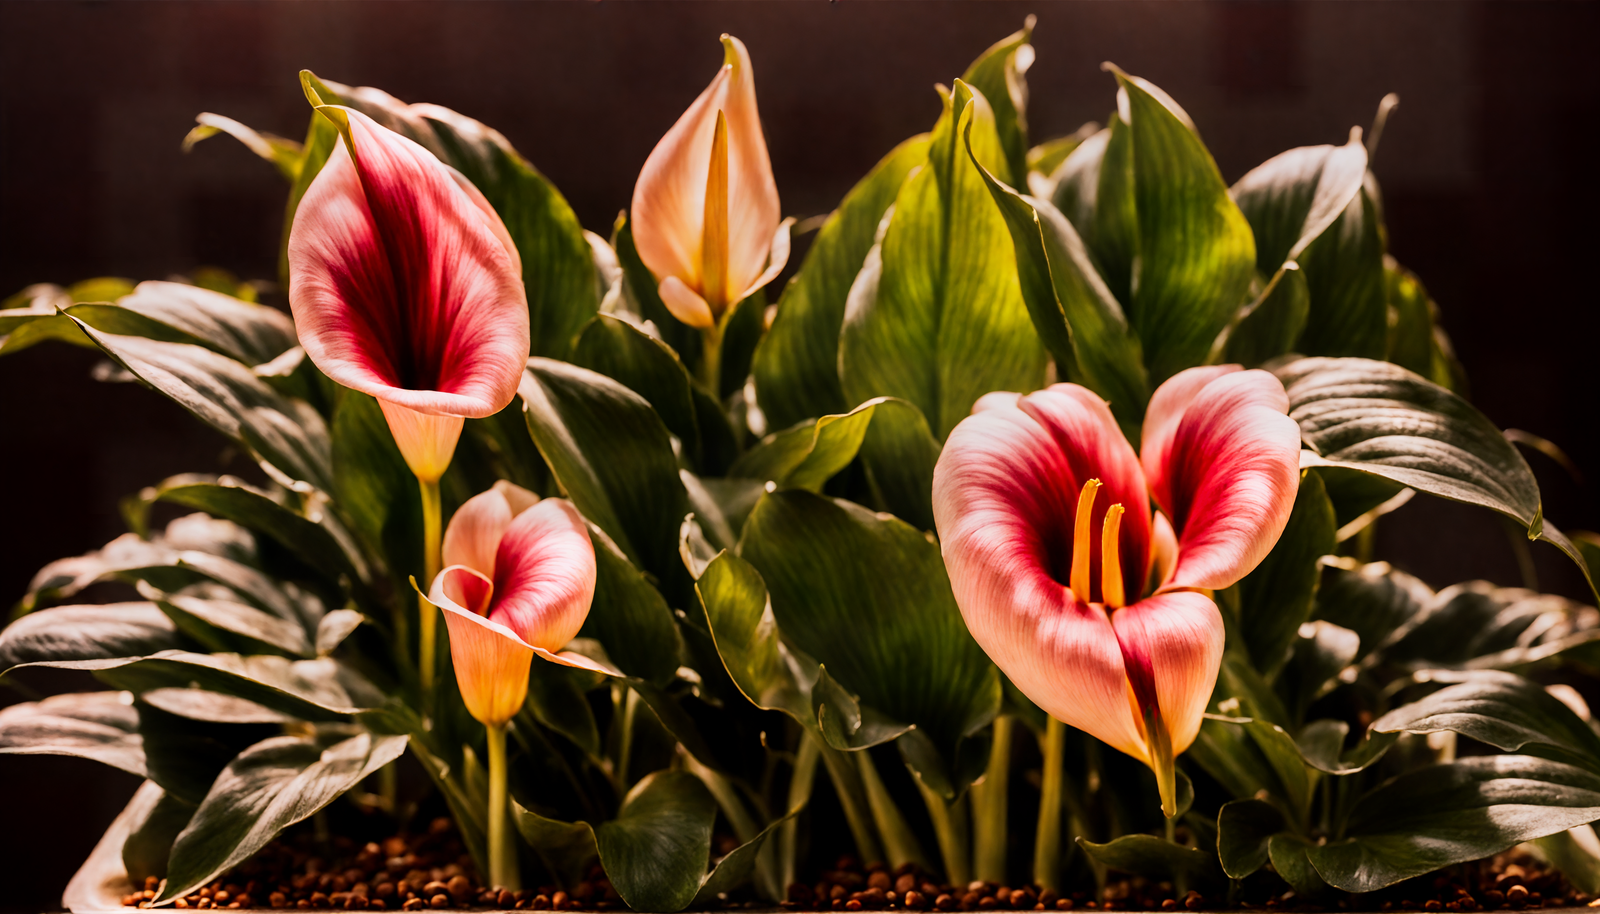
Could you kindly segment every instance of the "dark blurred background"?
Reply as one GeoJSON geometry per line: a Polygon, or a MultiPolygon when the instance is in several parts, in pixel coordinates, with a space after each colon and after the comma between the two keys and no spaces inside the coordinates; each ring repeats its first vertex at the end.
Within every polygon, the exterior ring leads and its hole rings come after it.
{"type": "MultiPolygon", "coordinates": [[[[564,192],[585,226],[606,236],[648,152],[720,64],[719,32],[738,34],[752,51],[763,119],[786,214],[823,214],[895,142],[929,127],[940,109],[932,85],[955,78],[975,55],[1037,13],[1029,120],[1035,143],[1105,118],[1115,101],[1104,59],[1158,83],[1190,111],[1227,181],[1290,146],[1343,142],[1350,125],[1368,126],[1384,92],[1402,96],[1373,165],[1385,192],[1391,252],[1428,284],[1470,377],[1474,402],[1498,425],[1523,429],[1558,443],[1588,480],[1600,479],[1595,383],[1596,148],[1600,145],[1600,71],[1593,58],[1600,6],[1576,3],[705,3],[162,3],[0,2],[0,296],[37,281],[65,283],[103,274],[147,280],[215,264],[247,278],[274,278],[285,186],[272,167],[223,136],[182,155],[178,144],[201,110],[229,115],[261,130],[301,139],[309,113],[295,76],[298,70],[455,108],[500,130],[564,192]]],[[[10,606],[44,562],[97,547],[122,531],[116,500],[175,472],[249,469],[221,438],[146,389],[93,382],[94,352],[49,343],[0,360],[0,607],[10,606]]],[[[136,786],[134,778],[80,760],[0,755],[0,911],[54,908],[65,882],[136,786]]],[[[1377,553],[1438,588],[1469,577],[1524,584],[1512,537],[1489,513],[1419,498],[1381,525],[1377,553]]],[[[1528,455],[1544,489],[1547,517],[1565,530],[1600,528],[1594,489],[1543,455],[1528,455]]],[[[1582,584],[1564,558],[1542,544],[1532,551],[1540,588],[1582,597],[1582,584]]],[[[38,689],[90,687],[92,680],[32,678],[38,689]]],[[[24,697],[0,684],[0,706],[24,697]]]]}

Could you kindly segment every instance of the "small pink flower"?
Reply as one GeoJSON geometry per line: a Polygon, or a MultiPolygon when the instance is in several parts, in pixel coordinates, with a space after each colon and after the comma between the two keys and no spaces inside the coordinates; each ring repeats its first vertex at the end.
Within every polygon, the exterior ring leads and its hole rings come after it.
{"type": "Polygon", "coordinates": [[[492,726],[505,723],[519,711],[527,695],[530,660],[535,656],[560,664],[611,672],[590,659],[562,648],[576,636],[589,612],[596,583],[596,560],[585,522],[569,501],[539,498],[533,493],[504,481],[467,501],[452,517],[443,541],[444,568],[432,583],[429,600],[445,613],[457,681],[466,707],[476,720],[492,726]]]}
{"type": "Polygon", "coordinates": [[[935,519],[955,596],[973,636],[1020,689],[1046,712],[1149,764],[1158,776],[1167,813],[1172,814],[1173,759],[1193,742],[1218,673],[1224,642],[1223,622],[1210,592],[1230,586],[1252,570],[1273,547],[1287,523],[1298,488],[1299,429],[1287,415],[1287,394],[1273,374],[1232,365],[1184,370],[1158,388],[1148,408],[1139,456],[1124,438],[1105,402],[1084,387],[1064,383],[1024,396],[1006,393],[987,394],[952,432],[936,467],[933,490],[935,519]]]}
{"type": "Polygon", "coordinates": [[[301,343],[316,366],[339,384],[377,397],[407,463],[420,480],[436,481],[449,464],[465,418],[491,416],[513,400],[529,351],[529,323],[519,255],[502,221],[478,190],[424,148],[352,109],[325,105],[317,108],[339,126],[342,140],[305,193],[296,212],[288,244],[291,308],[301,343]]]}
{"type": "Polygon", "coordinates": [[[790,253],[787,223],[780,224],[780,204],[757,108],[751,61],[743,42],[724,34],[725,61],[714,79],[653,149],[638,177],[631,204],[632,233],[640,258],[658,279],[660,297],[671,312],[684,323],[701,328],[713,328],[726,309],[771,281],[784,266],[790,253]]]}

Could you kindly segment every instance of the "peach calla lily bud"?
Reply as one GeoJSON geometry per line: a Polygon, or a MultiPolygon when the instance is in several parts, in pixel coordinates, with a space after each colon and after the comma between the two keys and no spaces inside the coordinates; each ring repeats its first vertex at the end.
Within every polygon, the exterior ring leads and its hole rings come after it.
{"type": "Polygon", "coordinates": [[[571,503],[560,499],[540,499],[525,489],[503,482],[467,501],[452,518],[443,543],[445,569],[433,580],[428,600],[443,611],[450,636],[451,654],[462,698],[472,717],[489,726],[502,725],[519,711],[527,695],[530,662],[535,656],[558,664],[612,672],[580,654],[563,649],[580,630],[592,603],[596,581],[596,560],[586,524],[571,503]]]}
{"type": "Polygon", "coordinates": [[[632,232],[640,258],[658,279],[661,300],[680,321],[699,328],[713,328],[729,307],[770,282],[785,265],[789,252],[788,222],[780,222],[780,204],[757,109],[751,61],[743,42],[726,34],[721,37],[726,57],[715,78],[657,144],[640,172],[631,203],[632,232]]]}
{"type": "Polygon", "coordinates": [[[953,431],[936,466],[933,489],[935,519],[955,596],[974,638],[1022,691],[1049,714],[1150,765],[1156,775],[1166,815],[1175,814],[1174,758],[1194,741],[1218,674],[1224,642],[1223,620],[1209,594],[1246,576],[1269,552],[1286,526],[1298,490],[1300,435],[1281,383],[1269,372],[1211,365],[1182,372],[1158,388],[1148,409],[1139,456],[1124,437],[1105,402],[1080,385],[1060,384],[1028,395],[988,394],[953,431]]]}
{"type": "Polygon", "coordinates": [[[302,346],[318,368],[339,384],[377,397],[409,467],[420,480],[437,481],[449,464],[465,418],[491,416],[513,400],[529,351],[529,322],[519,256],[501,219],[477,189],[421,146],[350,108],[321,104],[308,87],[314,106],[340,129],[341,142],[307,190],[296,212],[288,243],[290,305],[302,346]]]}

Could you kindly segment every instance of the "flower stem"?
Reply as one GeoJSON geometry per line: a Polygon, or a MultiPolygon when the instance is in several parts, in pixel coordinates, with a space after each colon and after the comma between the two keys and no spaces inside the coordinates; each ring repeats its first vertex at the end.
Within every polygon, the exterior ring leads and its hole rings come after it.
{"type": "Polygon", "coordinates": [[[719,386],[720,382],[721,345],[723,333],[723,321],[719,319],[714,325],[701,331],[702,347],[699,379],[718,403],[723,402],[719,386]]]}
{"type": "Polygon", "coordinates": [[[882,782],[867,749],[851,753],[856,756],[857,765],[871,812],[889,858],[886,862],[894,869],[909,861],[925,868],[931,868],[916,838],[882,782]]]}
{"type": "Polygon", "coordinates": [[[1004,884],[1006,880],[1008,783],[1011,743],[1014,718],[1003,715],[994,720],[991,756],[983,778],[971,787],[974,822],[974,870],[977,879],[1004,884]]]}
{"type": "MultiPolygon", "coordinates": [[[[816,768],[821,754],[821,742],[802,728],[789,787],[786,807],[782,812],[787,813],[807,802],[812,793],[816,768]]],[[[781,825],[778,835],[780,875],[779,888],[785,890],[794,881],[797,868],[798,838],[798,819],[792,817],[781,825]]]]}
{"type": "Polygon", "coordinates": [[[1034,882],[1046,888],[1060,890],[1061,826],[1064,768],[1065,724],[1051,716],[1048,720],[1043,749],[1043,765],[1040,802],[1033,869],[1034,882]]]}
{"type": "Polygon", "coordinates": [[[858,772],[845,753],[822,743],[812,734],[807,737],[816,742],[843,810],[860,858],[868,862],[884,859],[879,846],[864,787],[858,772]]]}
{"type": "MultiPolygon", "coordinates": [[[[441,570],[441,530],[442,526],[440,490],[438,480],[419,480],[423,520],[424,579],[420,589],[426,593],[441,570]]],[[[436,665],[436,632],[439,612],[419,594],[419,676],[425,707],[431,707],[436,665]]]]}
{"type": "Polygon", "coordinates": [[[940,848],[946,881],[959,887],[971,881],[968,838],[969,824],[965,806],[965,796],[949,803],[945,798],[922,782],[920,778],[914,777],[930,816],[940,848]]]}
{"type": "Polygon", "coordinates": [[[506,724],[487,725],[488,761],[488,793],[487,826],[489,852],[490,884],[515,891],[521,888],[514,848],[507,841],[506,827],[507,793],[506,724]]]}

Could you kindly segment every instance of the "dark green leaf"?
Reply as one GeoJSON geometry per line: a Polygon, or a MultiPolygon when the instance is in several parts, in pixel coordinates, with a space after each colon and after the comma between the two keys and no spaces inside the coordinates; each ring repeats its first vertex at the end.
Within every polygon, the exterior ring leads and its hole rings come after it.
{"type": "Polygon", "coordinates": [[[1305,358],[1288,362],[1274,370],[1290,394],[1290,416],[1299,422],[1306,445],[1314,452],[1316,464],[1360,470],[1434,495],[1495,510],[1527,527],[1529,538],[1551,542],[1575,561],[1588,578],[1588,568],[1576,547],[1544,519],[1537,483],[1523,458],[1490,421],[1459,396],[1394,364],[1364,359],[1305,358]]]}
{"type": "Polygon", "coordinates": [[[606,532],[633,564],[663,580],[681,566],[677,553],[678,530],[688,506],[667,429],[648,401],[619,383],[595,372],[547,359],[531,359],[521,389],[529,430],[561,487],[587,519],[606,532]]]}
{"type": "Polygon", "coordinates": [[[1314,897],[1326,891],[1327,884],[1309,859],[1309,852],[1313,845],[1305,839],[1294,834],[1284,833],[1271,837],[1269,844],[1269,853],[1274,867],[1282,878],[1301,896],[1314,897]]]}
{"type": "Polygon", "coordinates": [[[665,771],[652,774],[633,788],[623,802],[616,818],[595,827],[595,842],[608,877],[630,908],[646,911],[678,911],[688,905],[699,891],[709,858],[712,827],[716,814],[716,803],[699,779],[683,771],[665,771]]]}
{"type": "Polygon", "coordinates": [[[1338,685],[1340,675],[1355,661],[1361,646],[1360,635],[1322,619],[1302,624],[1292,647],[1291,661],[1278,679],[1277,686],[1293,721],[1303,720],[1312,703],[1338,685]]]}
{"type": "Polygon", "coordinates": [[[718,388],[717,395],[725,402],[743,391],[750,374],[754,354],[766,329],[767,294],[764,286],[738,302],[730,313],[724,317],[719,352],[718,388]]]}
{"type": "Polygon", "coordinates": [[[614,316],[602,314],[591,320],[580,334],[572,359],[574,363],[613,378],[649,401],[668,429],[681,441],[692,466],[701,467],[702,456],[701,436],[692,382],[677,353],[659,339],[649,336],[630,323],[614,316]]]}
{"type": "Polygon", "coordinates": [[[141,656],[181,648],[185,643],[170,618],[151,602],[56,607],[34,612],[17,620],[0,632],[0,674],[19,665],[44,662],[55,664],[94,663],[110,659],[141,656]]]}
{"type": "Polygon", "coordinates": [[[562,887],[571,890],[583,879],[591,863],[598,856],[592,827],[586,822],[567,822],[543,816],[529,810],[512,800],[512,807],[515,824],[523,838],[535,851],[551,874],[562,887]]]}
{"type": "Polygon", "coordinates": [[[1397,738],[1392,734],[1379,733],[1369,729],[1365,738],[1347,752],[1342,748],[1349,731],[1349,725],[1342,720],[1322,719],[1307,724],[1300,732],[1297,743],[1306,762],[1318,770],[1334,775],[1347,775],[1366,769],[1383,756],[1397,738]]]}
{"type": "Polygon", "coordinates": [[[729,475],[776,483],[779,488],[799,488],[814,492],[820,491],[824,483],[850,463],[860,449],[878,404],[888,398],[877,398],[866,402],[845,414],[827,415],[768,436],[758,445],[745,452],[729,469],[729,475]]]}
{"type": "Polygon", "coordinates": [[[1359,660],[1386,645],[1395,634],[1421,617],[1434,595],[1421,581],[1410,575],[1392,570],[1387,563],[1372,563],[1353,570],[1329,568],[1316,600],[1315,617],[1356,632],[1360,639],[1360,648],[1354,659],[1359,660]]]}
{"type": "Polygon", "coordinates": [[[751,565],[731,552],[723,551],[709,563],[699,577],[696,586],[717,651],[732,681],[753,704],[767,710],[780,710],[801,724],[815,730],[816,722],[810,695],[818,671],[814,664],[801,664],[783,644],[763,579],[751,565]]]}
{"type": "Polygon", "coordinates": [[[265,492],[230,477],[183,475],[164,480],[156,489],[154,499],[194,508],[216,517],[228,520],[273,540],[309,566],[335,582],[343,575],[359,581],[366,579],[366,571],[357,552],[342,541],[341,532],[325,514],[320,523],[290,509],[265,492]]]}
{"type": "Polygon", "coordinates": [[[304,627],[241,602],[171,594],[163,596],[146,585],[141,587],[141,595],[154,600],[174,621],[182,631],[214,650],[257,652],[263,647],[274,649],[292,657],[309,657],[317,653],[309,633],[304,627]]]}
{"type": "Polygon", "coordinates": [[[1043,383],[1046,357],[1021,296],[1008,232],[982,177],[960,140],[970,130],[973,156],[991,166],[1003,156],[988,103],[959,80],[934,131],[927,166],[908,179],[900,190],[882,242],[867,257],[851,293],[841,337],[839,363],[847,403],[859,403],[876,396],[898,396],[915,404],[928,419],[934,435],[941,441],[981,395],[997,390],[1031,391],[1043,383]]]}
{"type": "Polygon", "coordinates": [[[1299,261],[1306,276],[1310,301],[1309,316],[1297,349],[1309,355],[1350,356],[1379,359],[1386,354],[1389,333],[1380,216],[1373,197],[1365,189],[1354,197],[1337,220],[1299,256],[1299,261]]]}
{"type": "Polygon", "coordinates": [[[624,673],[661,685],[673,680],[679,666],[678,630],[671,609],[660,593],[597,526],[590,526],[597,563],[597,579],[593,603],[580,634],[598,640],[605,648],[607,656],[624,673]]]}
{"type": "Polygon", "coordinates": [[[999,709],[999,674],[968,633],[953,598],[937,545],[921,532],[892,517],[876,515],[852,503],[828,499],[797,489],[766,494],[746,523],[739,553],[760,572],[771,594],[773,613],[789,642],[826,666],[828,673],[874,711],[926,731],[949,762],[954,760],[960,741],[985,725],[999,709]]]}
{"type": "Polygon", "coordinates": [[[718,902],[720,896],[736,888],[749,880],[756,869],[761,852],[766,842],[781,825],[799,813],[803,807],[798,807],[771,822],[751,839],[735,848],[715,864],[710,873],[706,874],[698,891],[690,906],[699,909],[707,909],[718,902]]]}
{"type": "Polygon", "coordinates": [[[1311,614],[1320,574],[1319,559],[1335,550],[1334,510],[1316,473],[1303,471],[1294,507],[1282,536],[1264,561],[1240,582],[1240,626],[1250,658],[1268,681],[1273,680],[1286,662],[1301,626],[1311,614]]]}
{"type": "MultiPolygon", "coordinates": [[[[1165,103],[1164,94],[1145,80],[1114,71],[1127,102],[1124,114],[1132,152],[1133,195],[1137,228],[1136,271],[1126,303],[1128,318],[1142,342],[1150,383],[1157,384],[1181,370],[1203,362],[1214,341],[1244,299],[1254,271],[1255,245],[1250,226],[1229,194],[1210,155],[1190,124],[1165,103]]],[[[1102,168],[1100,205],[1104,207],[1106,174],[1102,168]]]]}
{"type": "Polygon", "coordinates": [[[86,304],[72,311],[92,326],[108,333],[199,345],[251,367],[270,362],[297,344],[295,329],[289,316],[278,310],[193,285],[178,282],[148,281],[140,283],[130,294],[118,298],[114,304],[86,304]]]}
{"type": "Polygon", "coordinates": [[[927,161],[929,135],[918,135],[899,144],[848,193],[820,229],[796,275],[784,289],[773,324],[755,352],[753,367],[760,405],[772,427],[787,427],[807,418],[844,412],[849,408],[839,379],[838,356],[839,338],[849,291],[876,237],[879,223],[911,171],[927,161]]]}
{"type": "Polygon", "coordinates": [[[1385,257],[1385,287],[1391,322],[1389,329],[1387,359],[1461,395],[1466,396],[1466,378],[1443,330],[1438,324],[1438,309],[1417,277],[1390,257],[1385,257]]]}
{"type": "Polygon", "coordinates": [[[699,778],[682,771],[657,771],[638,783],[624,800],[616,818],[596,825],[581,821],[571,823],[550,819],[514,804],[517,828],[564,885],[571,887],[583,877],[587,865],[597,854],[608,878],[624,900],[635,910],[678,911],[691,903],[705,884],[718,877],[715,872],[707,876],[712,827],[717,813],[716,803],[699,778]]]}
{"type": "Polygon", "coordinates": [[[1315,463],[1364,471],[1445,498],[1490,508],[1526,525],[1532,538],[1541,532],[1542,510],[1536,481],[1523,458],[1488,419],[1461,398],[1423,378],[1390,363],[1354,358],[1305,358],[1289,362],[1275,369],[1290,395],[1290,415],[1300,424],[1305,443],[1317,458],[1315,463]]]}
{"type": "Polygon", "coordinates": [[[1151,835],[1135,834],[1120,837],[1101,845],[1079,837],[1077,842],[1092,859],[1105,867],[1158,880],[1185,878],[1215,883],[1223,881],[1223,875],[1218,869],[1216,857],[1204,851],[1177,844],[1151,835]]]}
{"type": "Polygon", "coordinates": [[[1265,290],[1265,297],[1246,312],[1229,331],[1225,343],[1224,356],[1228,361],[1254,367],[1292,351],[1304,330],[1310,309],[1310,295],[1304,273],[1297,264],[1288,264],[1273,278],[1271,287],[1265,290]]]}
{"type": "Polygon", "coordinates": [[[386,697],[353,671],[330,659],[294,661],[275,655],[200,654],[173,650],[141,658],[109,659],[96,661],[40,662],[36,665],[94,670],[103,682],[141,694],[152,690],[192,687],[243,699],[306,720],[334,720],[382,705],[386,697]]]}
{"type": "Polygon", "coordinates": [[[585,695],[602,677],[592,672],[552,663],[538,663],[531,666],[527,706],[538,723],[563,735],[592,758],[600,758],[602,750],[597,721],[585,695]]]}
{"type": "Polygon", "coordinates": [[[1482,580],[1455,585],[1436,594],[1423,617],[1384,651],[1386,660],[1418,666],[1498,666],[1505,662],[1520,660],[1531,652],[1572,632],[1570,621],[1578,615],[1580,606],[1559,596],[1539,594],[1520,588],[1500,588],[1482,580]]]}
{"type": "Polygon", "coordinates": [[[942,447],[933,436],[925,416],[911,402],[888,397],[878,403],[862,444],[861,453],[871,489],[880,506],[914,526],[929,531],[934,529],[932,510],[932,475],[942,447]]]}
{"type": "Polygon", "coordinates": [[[75,756],[94,760],[142,777],[146,776],[146,763],[142,737],[139,732],[139,717],[128,692],[99,692],[54,695],[37,702],[20,703],[0,710],[0,754],[75,756]]]}
{"type": "Polygon", "coordinates": [[[979,168],[1012,236],[1022,294],[1038,334],[1056,359],[1058,371],[1069,379],[1080,382],[1108,399],[1121,422],[1133,425],[1141,420],[1149,392],[1140,342],[1129,327],[1122,308],[1093,265],[1081,238],[1070,222],[1050,203],[1023,195],[999,183],[981,164],[979,168]]]}
{"type": "Polygon", "coordinates": [[[93,341],[135,375],[219,431],[235,439],[289,479],[305,482],[327,491],[330,487],[331,461],[328,432],[320,416],[308,404],[283,397],[254,375],[247,366],[202,347],[100,332],[74,311],[67,312],[93,341]]]}
{"type": "Polygon", "coordinates": [[[179,897],[212,880],[217,875],[251,856],[284,828],[306,818],[405,751],[407,737],[357,734],[339,741],[287,736],[267,739],[238,756],[221,774],[174,845],[161,900],[179,897]]]}
{"type": "Polygon", "coordinates": [[[1025,187],[1028,149],[1026,108],[1028,93],[1025,76],[1035,56],[1030,37],[1036,20],[1030,14],[1021,30],[995,43],[968,67],[961,79],[988,99],[994,113],[996,131],[1004,156],[995,164],[1004,168],[997,172],[1006,184],[1019,188],[1025,187]]]}
{"type": "Polygon", "coordinates": [[[1269,859],[1269,844],[1273,836],[1288,829],[1288,824],[1278,808],[1262,800],[1247,798],[1223,804],[1217,818],[1217,847],[1220,863],[1225,873],[1232,879],[1244,879],[1263,867],[1269,859]]]}
{"type": "Polygon", "coordinates": [[[1538,684],[1508,673],[1482,671],[1469,674],[1432,674],[1433,681],[1457,682],[1420,700],[1395,709],[1374,722],[1372,729],[1377,733],[1453,731],[1507,751],[1518,751],[1531,744],[1558,758],[1600,774],[1600,736],[1565,704],[1538,684]]]}
{"type": "Polygon", "coordinates": [[[1306,848],[1305,853],[1323,879],[1336,888],[1352,892],[1368,892],[1454,864],[1493,855],[1521,842],[1559,832],[1600,818],[1600,776],[1566,764],[1527,756],[1500,755],[1472,757],[1403,774],[1361,798],[1351,812],[1344,840],[1306,848]]]}
{"type": "MultiPolygon", "coordinates": [[[[869,706],[862,705],[854,695],[831,676],[825,666],[818,668],[817,677],[811,691],[813,709],[810,718],[815,720],[826,744],[835,749],[847,751],[863,750],[897,739],[911,730],[912,725],[895,720],[869,706]]],[[[935,761],[943,768],[950,767],[946,760],[938,758],[936,746],[933,753],[922,753],[919,762],[935,761]]]]}
{"type": "Polygon", "coordinates": [[[1256,241],[1256,267],[1263,276],[1272,276],[1288,261],[1295,260],[1333,224],[1359,194],[1369,159],[1357,128],[1344,146],[1327,145],[1300,147],[1283,152],[1251,170],[1232,187],[1231,193],[1251,227],[1256,241]]]}

